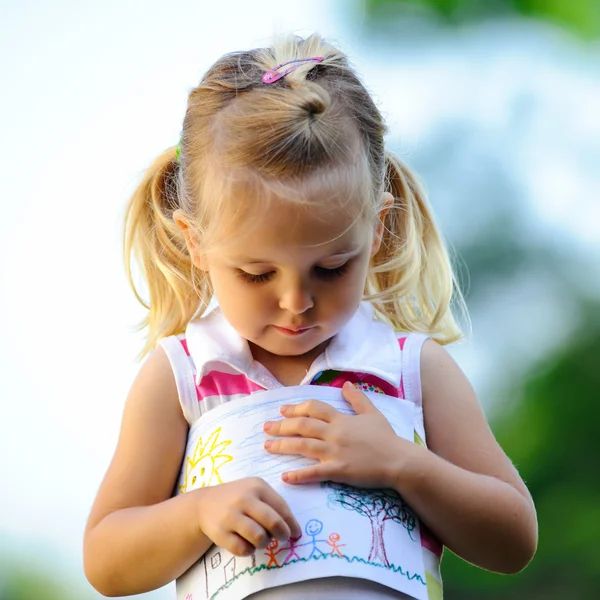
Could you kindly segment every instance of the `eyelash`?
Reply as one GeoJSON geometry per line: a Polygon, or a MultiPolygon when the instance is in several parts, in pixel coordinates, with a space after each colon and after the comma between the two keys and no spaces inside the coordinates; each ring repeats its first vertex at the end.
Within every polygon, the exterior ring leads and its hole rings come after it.
{"type": "Polygon", "coordinates": [[[263,283],[269,280],[273,272],[268,272],[263,274],[255,275],[246,272],[242,270],[239,270],[238,274],[245,282],[253,284],[256,283],[263,283]]]}
{"type": "MultiPolygon", "coordinates": [[[[326,281],[332,281],[344,275],[348,271],[349,265],[349,261],[340,266],[332,269],[321,267],[315,267],[315,271],[318,277],[326,281]]],[[[274,272],[272,271],[265,273],[256,275],[248,273],[239,269],[238,274],[246,283],[256,284],[265,283],[270,280],[274,272]]]]}

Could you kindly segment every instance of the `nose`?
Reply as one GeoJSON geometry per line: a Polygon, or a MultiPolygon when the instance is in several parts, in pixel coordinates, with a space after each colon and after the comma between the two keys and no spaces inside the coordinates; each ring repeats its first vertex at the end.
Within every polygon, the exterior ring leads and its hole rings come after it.
{"type": "Polygon", "coordinates": [[[311,289],[301,281],[293,283],[288,282],[280,294],[279,305],[281,309],[288,311],[293,314],[302,314],[314,306],[314,301],[311,289]]]}

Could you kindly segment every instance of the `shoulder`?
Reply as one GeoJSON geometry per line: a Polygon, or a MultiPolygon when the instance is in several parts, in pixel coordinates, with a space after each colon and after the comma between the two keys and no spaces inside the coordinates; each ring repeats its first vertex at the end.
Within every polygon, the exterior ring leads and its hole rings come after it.
{"type": "Polygon", "coordinates": [[[468,379],[462,370],[447,350],[435,340],[428,338],[423,345],[420,357],[420,364],[423,398],[424,404],[427,400],[431,404],[437,405],[441,402],[447,404],[448,402],[473,405],[479,405],[473,389],[468,379]]]}
{"type": "Polygon", "coordinates": [[[423,346],[421,361],[424,421],[429,448],[437,454],[455,464],[476,472],[486,472],[484,465],[479,462],[484,462],[494,456],[502,463],[505,458],[494,437],[476,393],[467,377],[446,349],[430,338],[423,346]]]}
{"type": "Polygon", "coordinates": [[[162,347],[158,347],[150,353],[142,365],[130,389],[125,405],[122,428],[122,436],[137,437],[138,432],[148,428],[154,431],[165,430],[177,432],[181,435],[187,430],[187,424],[184,418],[179,401],[179,396],[175,378],[170,360],[162,347]]]}
{"type": "Polygon", "coordinates": [[[154,350],[150,352],[142,364],[132,386],[129,396],[131,397],[132,392],[141,393],[145,396],[151,397],[156,396],[162,396],[166,398],[177,397],[177,390],[171,362],[166,350],[162,345],[158,345],[154,350]]]}
{"type": "Polygon", "coordinates": [[[474,389],[465,374],[446,349],[433,339],[428,339],[423,346],[420,359],[423,406],[425,427],[430,448],[438,454],[445,455],[453,448],[458,449],[461,445],[456,438],[461,437],[464,441],[472,437],[481,441],[481,436],[488,438],[490,431],[485,416],[474,389]]]}
{"type": "Polygon", "coordinates": [[[96,498],[88,523],[88,530],[115,509],[157,503],[170,497],[176,481],[185,448],[188,428],[179,404],[176,384],[170,363],[163,349],[159,346],[148,355],[134,380],[126,400],[119,437],[114,455],[96,498]]]}
{"type": "Polygon", "coordinates": [[[420,361],[421,371],[421,375],[424,385],[427,381],[428,384],[435,383],[435,380],[440,377],[465,377],[462,371],[450,354],[445,348],[432,338],[428,338],[424,342],[422,347],[420,361]]]}

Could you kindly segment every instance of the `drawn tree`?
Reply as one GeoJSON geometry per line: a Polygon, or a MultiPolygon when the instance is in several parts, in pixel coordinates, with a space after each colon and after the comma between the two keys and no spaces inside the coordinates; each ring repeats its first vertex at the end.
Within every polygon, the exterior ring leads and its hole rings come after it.
{"type": "Polygon", "coordinates": [[[387,521],[392,521],[401,525],[406,529],[411,540],[415,541],[411,534],[416,526],[416,519],[410,508],[394,490],[374,489],[361,489],[335,482],[323,482],[320,487],[332,489],[328,496],[328,504],[340,506],[347,510],[351,510],[369,519],[372,533],[372,541],[368,558],[368,562],[379,562],[387,567],[391,567],[386,552],[384,538],[384,529],[387,521]]]}

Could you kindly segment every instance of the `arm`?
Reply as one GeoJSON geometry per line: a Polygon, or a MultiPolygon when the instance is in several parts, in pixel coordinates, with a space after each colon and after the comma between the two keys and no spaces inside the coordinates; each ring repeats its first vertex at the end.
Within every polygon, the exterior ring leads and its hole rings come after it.
{"type": "Polygon", "coordinates": [[[260,547],[265,547],[273,537],[283,540],[300,535],[301,530],[284,499],[261,478],[247,478],[199,489],[171,498],[178,476],[187,441],[188,427],[179,405],[177,390],[169,362],[163,350],[159,347],[147,360],[134,383],[126,403],[120,436],[114,457],[98,493],[89,518],[84,537],[84,565],[87,578],[98,591],[107,596],[133,595],[158,588],[177,578],[198,560],[213,543],[238,555],[248,555],[260,547]]]}
{"type": "Polygon", "coordinates": [[[356,414],[347,416],[323,401],[313,400],[280,407],[284,419],[265,423],[265,432],[276,438],[265,441],[266,450],[275,454],[298,454],[315,460],[314,464],[282,473],[284,481],[295,484],[329,480],[365,488],[395,488],[429,528],[453,551],[466,560],[485,569],[506,573],[518,572],[525,567],[534,555],[537,545],[537,520],[533,502],[525,485],[493,436],[473,390],[465,376],[446,351],[430,339],[424,345],[421,358],[423,401],[428,448],[424,448],[396,435],[391,425],[366,395],[346,383],[342,393],[356,414]]]}
{"type": "Polygon", "coordinates": [[[428,450],[415,445],[408,451],[405,442],[398,438],[398,450],[391,453],[397,460],[392,467],[394,486],[407,502],[416,509],[423,522],[454,552],[466,560],[485,569],[505,573],[518,572],[526,566],[535,553],[537,545],[537,517],[532,499],[523,481],[493,436],[474,392],[466,377],[447,352],[433,340],[428,340],[422,349],[421,368],[423,403],[428,450]]]}
{"type": "Polygon", "coordinates": [[[125,406],[119,440],[114,456],[95,500],[84,535],[84,565],[87,578],[97,590],[106,595],[122,595],[139,593],[160,587],[176,578],[203,555],[212,542],[202,533],[198,525],[197,497],[192,493],[171,497],[178,476],[187,438],[188,427],[179,405],[176,387],[169,361],[160,347],[145,362],[132,387],[125,406]]]}

